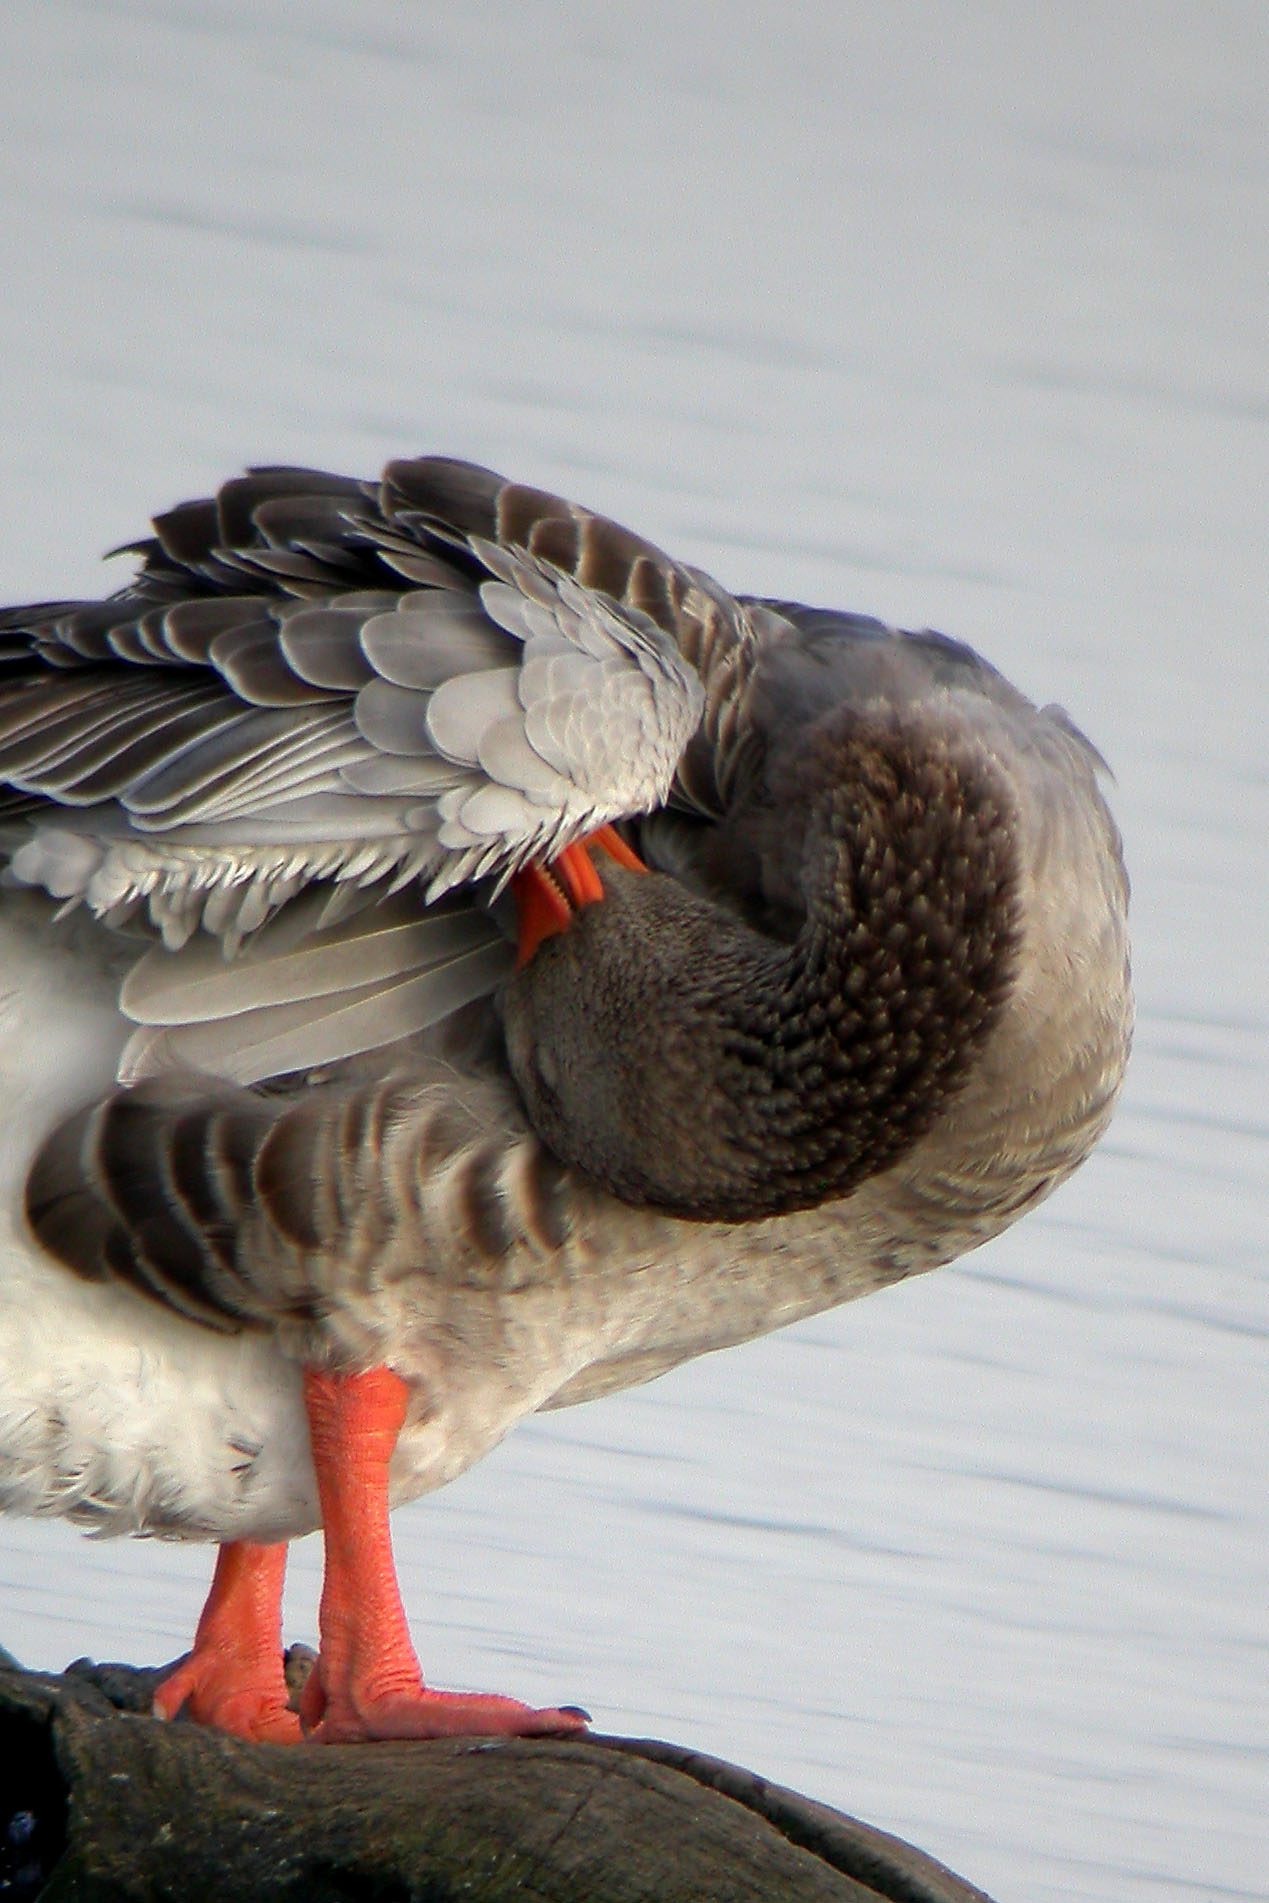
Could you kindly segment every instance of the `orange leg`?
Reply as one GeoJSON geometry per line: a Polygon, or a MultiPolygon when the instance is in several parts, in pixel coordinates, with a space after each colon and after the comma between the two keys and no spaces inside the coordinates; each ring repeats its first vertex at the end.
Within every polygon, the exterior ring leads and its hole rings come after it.
{"type": "Polygon", "coordinates": [[[578,1732],[585,1728],[585,1715],[570,1709],[536,1710],[513,1699],[493,1695],[437,1691],[424,1685],[402,1607],[391,1551],[387,1497],[388,1464],[405,1417],[408,1390],[401,1379],[384,1367],[349,1376],[305,1370],[304,1390],[325,1538],[325,1571],[319,1617],[321,1640],[319,1656],[301,1695],[301,1715],[306,1731],[320,1743],[450,1736],[578,1732]]]}
{"type": "Polygon", "coordinates": [[[288,1694],[283,1673],[280,1606],[287,1551],[285,1543],[272,1545],[232,1542],[221,1545],[209,1594],[200,1618],[192,1652],[160,1685],[154,1699],[155,1714],[170,1719],[183,1709],[195,1719],[246,1739],[294,1742],[301,1736],[298,1718],[287,1707],[288,1694]]]}

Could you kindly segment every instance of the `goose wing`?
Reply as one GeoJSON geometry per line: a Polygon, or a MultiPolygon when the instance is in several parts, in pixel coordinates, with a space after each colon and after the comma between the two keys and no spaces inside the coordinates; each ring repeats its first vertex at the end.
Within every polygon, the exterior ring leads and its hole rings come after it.
{"type": "Polygon", "coordinates": [[[156,518],[134,581],[108,600],[8,610],[0,618],[0,835],[13,881],[89,907],[108,929],[141,927],[157,940],[124,983],[122,1007],[141,1027],[123,1057],[122,1080],[187,1066],[246,1082],[372,1048],[430,1023],[495,985],[508,964],[505,940],[476,896],[602,824],[651,810],[666,799],[707,700],[699,670],[710,615],[721,628],[729,599],[604,518],[468,465],[435,458],[390,465],[378,485],[288,467],[260,469],[156,518]]]}

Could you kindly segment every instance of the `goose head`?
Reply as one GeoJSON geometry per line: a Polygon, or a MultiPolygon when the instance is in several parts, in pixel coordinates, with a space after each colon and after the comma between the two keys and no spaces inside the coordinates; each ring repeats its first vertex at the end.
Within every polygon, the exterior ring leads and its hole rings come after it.
{"type": "Polygon", "coordinates": [[[504,990],[503,1013],[509,1062],[537,1131],[558,1155],[626,1202],[650,1204],[686,1218],[741,1221],[810,1207],[843,1194],[894,1160],[933,1124],[988,1039],[1013,979],[1019,940],[1015,828],[1009,795],[984,751],[963,735],[930,729],[911,712],[835,709],[767,758],[715,839],[707,893],[658,872],[636,873],[601,860],[602,896],[543,942],[504,990]]]}

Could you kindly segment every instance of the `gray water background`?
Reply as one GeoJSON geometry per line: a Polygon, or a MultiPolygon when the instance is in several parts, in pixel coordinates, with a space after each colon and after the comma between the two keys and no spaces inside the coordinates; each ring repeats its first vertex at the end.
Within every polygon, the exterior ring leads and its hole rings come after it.
{"type": "MultiPolygon", "coordinates": [[[[1038,700],[1061,699],[1112,761],[1133,879],[1139,1038],[1122,1110],[1094,1161],[1039,1213],[964,1263],[599,1405],[528,1423],[475,1472],[397,1517],[400,1572],[431,1678],[586,1704],[602,1727],[669,1737],[733,1758],[915,1839],[1008,1903],[1180,1903],[1267,1894],[1266,1487],[1266,727],[1269,12],[1259,4],[717,5],[237,0],[8,0],[0,16],[0,592],[6,600],[102,589],[97,554],[248,461],[299,460],[370,474],[391,454],[438,450],[475,457],[608,510],[738,588],[857,608],[969,638],[1038,700]]],[[[84,1654],[160,1660],[187,1645],[211,1562],[206,1550],[89,1542],[59,1524],[0,1525],[0,1641],[35,1665],[84,1654]]],[[[311,1540],[295,1553],[287,1630],[312,1636],[320,1554],[311,1540]]]]}

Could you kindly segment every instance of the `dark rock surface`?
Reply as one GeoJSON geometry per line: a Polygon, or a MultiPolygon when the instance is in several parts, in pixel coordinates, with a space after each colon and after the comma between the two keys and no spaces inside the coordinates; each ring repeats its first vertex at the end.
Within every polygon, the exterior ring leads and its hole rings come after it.
{"type": "Polygon", "coordinates": [[[984,1894],[903,1842],[736,1767],[670,1744],[618,1738],[444,1741],[347,1747],[248,1745],[189,1723],[162,1724],[147,1715],[157,1672],[78,1663],[61,1676],[24,1672],[10,1662],[0,1666],[0,1897],[7,1903],[141,1903],[288,1899],[288,1903],[476,1903],[752,1903],[990,1903],[984,1894]]]}

